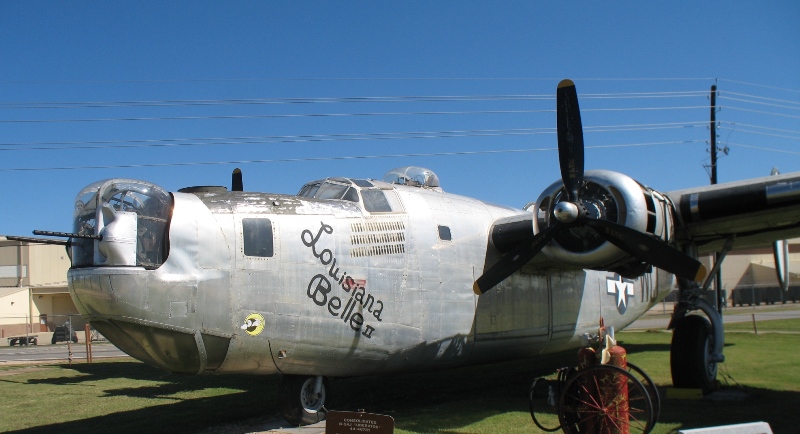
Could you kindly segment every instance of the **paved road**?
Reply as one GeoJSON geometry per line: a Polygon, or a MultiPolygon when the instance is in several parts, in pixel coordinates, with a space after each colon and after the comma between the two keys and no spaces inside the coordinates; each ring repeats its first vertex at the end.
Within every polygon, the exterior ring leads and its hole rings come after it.
{"type": "MultiPolygon", "coordinates": [[[[67,343],[61,343],[54,345],[39,345],[4,347],[0,347],[0,365],[17,363],[68,360],[69,356],[69,349],[67,343]]],[[[93,359],[99,358],[116,357],[127,357],[126,354],[110,343],[92,343],[92,355],[93,359]]],[[[86,348],[84,343],[71,344],[72,356],[72,360],[86,360],[86,348]]]]}
{"type": "MultiPolygon", "coordinates": [[[[67,343],[60,343],[55,345],[0,347],[0,365],[16,363],[68,360],[69,354],[67,343]]],[[[725,309],[723,319],[724,323],[751,322],[754,314],[757,322],[763,320],[800,318],[800,304],[788,304],[784,305],[767,305],[748,307],[733,307],[725,309]]],[[[644,329],[666,329],[669,321],[673,306],[668,303],[658,305],[628,327],[627,330],[644,329]]],[[[93,358],[116,357],[126,357],[127,355],[110,343],[93,343],[92,350],[93,358]]],[[[73,360],[86,360],[85,343],[71,344],[73,360]]]]}
{"type": "MultiPolygon", "coordinates": [[[[767,305],[747,307],[728,307],[723,310],[723,323],[732,323],[751,322],[754,315],[756,322],[760,321],[778,319],[791,319],[800,318],[800,304],[794,303],[782,305],[767,305]]],[[[673,308],[671,303],[657,305],[647,313],[625,329],[627,330],[644,329],[666,329],[670,319],[673,308]]]]}

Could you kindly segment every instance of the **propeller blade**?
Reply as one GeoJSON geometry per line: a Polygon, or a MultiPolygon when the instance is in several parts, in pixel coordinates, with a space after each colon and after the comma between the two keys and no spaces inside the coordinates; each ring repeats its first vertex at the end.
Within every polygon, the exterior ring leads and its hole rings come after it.
{"type": "Polygon", "coordinates": [[[584,146],[581,119],[576,88],[571,80],[565,79],[560,82],[557,89],[557,130],[559,157],[562,181],[569,196],[569,201],[576,202],[579,197],[579,191],[583,180],[584,170],[584,146]]]}
{"type": "Polygon", "coordinates": [[[477,295],[481,295],[485,293],[507,278],[522,267],[542,250],[552,239],[561,227],[561,223],[557,223],[556,225],[536,235],[528,245],[524,243],[505,255],[497,262],[480,276],[475,282],[473,286],[473,290],[477,295]]]}
{"type": "Polygon", "coordinates": [[[232,173],[232,186],[231,191],[243,191],[243,176],[241,170],[237,167],[232,173]]]}
{"type": "Polygon", "coordinates": [[[629,228],[610,221],[597,219],[584,219],[584,223],[595,230],[608,241],[627,253],[636,257],[645,262],[683,278],[689,279],[699,282],[706,277],[706,269],[700,262],[666,243],[634,229],[629,228]]]}

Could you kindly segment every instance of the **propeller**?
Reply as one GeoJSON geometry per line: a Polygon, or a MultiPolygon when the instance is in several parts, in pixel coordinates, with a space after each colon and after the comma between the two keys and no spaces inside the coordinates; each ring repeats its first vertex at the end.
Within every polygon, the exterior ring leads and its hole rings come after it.
{"type": "Polygon", "coordinates": [[[554,224],[537,233],[531,242],[523,244],[502,257],[476,280],[473,287],[474,292],[479,295],[491,289],[517,271],[540,252],[562,228],[573,226],[586,226],[596,231],[598,235],[623,251],[643,261],[683,278],[700,281],[705,277],[706,271],[704,266],[697,260],[664,242],[649,235],[611,221],[590,216],[580,197],[580,191],[583,186],[584,164],[584,147],[581,121],[576,88],[572,80],[564,80],[559,83],[557,90],[557,125],[559,158],[562,181],[567,194],[566,200],[557,203],[553,208],[554,224]]]}
{"type": "Polygon", "coordinates": [[[584,148],[582,127],[577,95],[574,83],[569,79],[560,81],[557,90],[557,130],[559,157],[562,181],[568,194],[569,202],[577,202],[579,197],[579,191],[582,185],[584,168],[584,148]]]}

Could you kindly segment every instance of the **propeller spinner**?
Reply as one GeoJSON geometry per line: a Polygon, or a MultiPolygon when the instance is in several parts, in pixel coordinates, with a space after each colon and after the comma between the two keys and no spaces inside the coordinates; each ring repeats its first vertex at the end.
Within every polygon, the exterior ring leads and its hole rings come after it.
{"type": "Polygon", "coordinates": [[[524,243],[504,256],[476,280],[473,288],[476,294],[483,294],[513,274],[539,253],[561,230],[567,227],[584,226],[591,228],[602,238],[628,254],[682,278],[700,281],[705,277],[706,269],[700,262],[666,243],[645,233],[603,218],[594,213],[587,212],[587,203],[581,199],[580,193],[584,183],[584,148],[582,127],[576,88],[572,80],[564,80],[559,83],[557,90],[557,125],[559,158],[562,182],[568,196],[553,207],[554,224],[545,228],[528,243],[524,243]]]}

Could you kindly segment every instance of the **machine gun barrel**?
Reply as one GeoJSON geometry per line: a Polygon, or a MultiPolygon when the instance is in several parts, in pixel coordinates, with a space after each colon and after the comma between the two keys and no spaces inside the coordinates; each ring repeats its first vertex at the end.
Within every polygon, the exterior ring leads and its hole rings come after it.
{"type": "Polygon", "coordinates": [[[85,235],[72,233],[58,232],[37,230],[33,230],[33,234],[36,235],[50,236],[59,237],[73,238],[88,239],[100,240],[103,238],[99,235],[85,235]]]}

